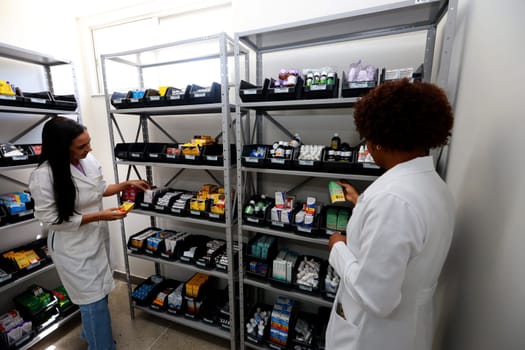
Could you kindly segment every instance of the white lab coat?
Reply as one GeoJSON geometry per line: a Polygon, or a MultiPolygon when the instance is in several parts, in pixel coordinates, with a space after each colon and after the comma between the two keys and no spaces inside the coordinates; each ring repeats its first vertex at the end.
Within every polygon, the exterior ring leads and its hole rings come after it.
{"type": "Polygon", "coordinates": [[[347,241],[334,244],[328,260],[342,278],[331,313],[326,335],[326,348],[330,350],[338,349],[359,350],[431,350],[433,332],[432,297],[451,242],[454,222],[454,203],[448,188],[435,171],[431,157],[421,157],[400,164],[390,169],[367,188],[360,196],[347,227],[347,241]],[[339,303],[344,318],[337,312],[339,303]]]}
{"type": "Polygon", "coordinates": [[[60,224],[54,224],[58,214],[53,193],[53,177],[50,166],[45,162],[32,172],[29,187],[35,202],[35,217],[41,221],[49,230],[48,237],[48,247],[60,278],[72,301],[76,304],[89,304],[103,298],[115,287],[109,262],[109,235],[108,226],[106,221],[91,222],[80,226],[82,215],[102,210],[102,198],[107,185],[103,177],[100,165],[92,155],[88,154],[87,158],[80,160],[86,176],[71,164],[71,171],[74,183],[77,189],[77,195],[75,209],[79,214],[74,214],[68,222],[64,221],[60,224]]]}

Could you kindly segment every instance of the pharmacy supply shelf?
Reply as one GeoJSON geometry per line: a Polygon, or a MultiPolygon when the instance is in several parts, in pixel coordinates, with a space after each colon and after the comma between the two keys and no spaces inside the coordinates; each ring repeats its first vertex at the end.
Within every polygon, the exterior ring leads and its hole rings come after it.
{"type": "Polygon", "coordinates": [[[201,321],[188,319],[183,316],[175,316],[164,312],[160,312],[149,309],[150,308],[135,305],[134,308],[142,311],[173,322],[179,324],[222,338],[230,341],[231,336],[229,331],[223,329],[218,327],[209,325],[201,321]]]}
{"type": "Polygon", "coordinates": [[[0,287],[0,293],[7,290],[12,288],[29,280],[30,280],[35,277],[48,271],[55,269],[55,265],[51,263],[30,273],[27,275],[21,277],[5,285],[0,287]]]}
{"type": "Polygon", "coordinates": [[[43,330],[42,332],[38,333],[35,337],[31,339],[31,341],[25,344],[16,350],[27,350],[32,348],[36,344],[42,340],[49,335],[53,333],[62,327],[68,322],[81,314],[79,309],[73,312],[69,315],[63,318],[59,319],[59,320],[43,330]]]}
{"type": "Polygon", "coordinates": [[[32,218],[30,219],[21,221],[14,223],[3,225],[5,226],[0,226],[0,231],[7,229],[15,228],[15,227],[24,225],[38,221],[36,218],[32,218]]]}
{"type": "Polygon", "coordinates": [[[379,177],[377,176],[365,175],[353,174],[337,173],[315,172],[288,170],[275,169],[243,167],[240,169],[244,172],[249,172],[271,174],[287,175],[296,176],[314,177],[321,178],[342,179],[346,179],[360,181],[373,181],[379,177]]]}
{"type": "MultiPolygon", "coordinates": [[[[223,111],[221,103],[212,103],[208,104],[197,104],[177,106],[171,106],[139,108],[133,108],[111,109],[110,113],[114,114],[131,115],[171,116],[176,115],[206,114],[219,114],[223,111]]],[[[235,112],[235,105],[230,104],[230,112],[235,112]]]]}
{"type": "Polygon", "coordinates": [[[222,272],[218,270],[212,269],[208,269],[202,268],[196,265],[189,264],[177,261],[169,261],[158,258],[153,257],[146,255],[131,253],[128,250],[128,256],[161,264],[166,265],[173,266],[192,271],[196,272],[200,272],[205,274],[223,279],[228,279],[228,275],[226,272],[222,272]]]}
{"type": "Polygon", "coordinates": [[[244,224],[241,228],[244,231],[250,231],[283,238],[319,245],[327,247],[328,243],[329,242],[327,238],[315,237],[310,237],[303,235],[298,234],[291,232],[282,231],[269,229],[269,228],[258,226],[253,226],[244,224]]]}
{"type": "Polygon", "coordinates": [[[315,304],[320,306],[324,306],[331,307],[333,303],[330,301],[326,300],[319,296],[306,294],[292,290],[277,288],[266,282],[262,282],[246,276],[243,277],[244,284],[250,285],[258,288],[270,291],[293,298],[315,304]]]}
{"type": "MultiPolygon", "coordinates": [[[[211,220],[198,219],[185,216],[177,216],[168,214],[158,213],[153,211],[149,211],[137,209],[133,209],[130,213],[138,214],[152,217],[151,216],[155,217],[164,218],[177,221],[203,225],[221,228],[225,228],[227,227],[226,223],[222,222],[211,221],[211,220]]],[[[232,224],[233,225],[235,224],[235,220],[232,224]]]]}
{"type": "MultiPolygon", "coordinates": [[[[224,33],[186,40],[101,56],[101,61],[110,143],[113,151],[115,146],[115,136],[120,136],[123,143],[125,138],[118,124],[122,118],[134,117],[140,120],[134,142],[142,137],[142,142],[155,142],[150,137],[149,126],[154,126],[175,143],[172,130],[167,131],[164,125],[157,124],[156,120],[162,117],[164,123],[179,120],[193,122],[202,116],[212,116],[219,117],[221,122],[218,131],[224,145],[235,143],[232,130],[233,125],[232,116],[240,108],[230,102],[230,87],[228,69],[228,58],[233,56],[233,47],[239,46],[224,33]],[[185,69],[184,63],[204,62],[211,59],[213,64],[217,63],[217,70],[220,75],[220,103],[211,103],[116,109],[111,104],[111,94],[108,90],[108,81],[106,71],[106,61],[113,61],[110,67],[115,67],[117,63],[133,69],[137,74],[138,88],[143,89],[147,88],[144,73],[148,72],[159,73],[158,68],[170,66],[185,69]],[[193,45],[207,50],[195,49],[193,45]],[[183,116],[192,116],[184,119],[183,116]]],[[[229,213],[223,222],[209,220],[187,216],[178,216],[135,209],[130,213],[149,216],[154,223],[156,217],[193,224],[203,225],[225,235],[228,264],[228,271],[219,276],[228,280],[228,297],[232,310],[237,310],[237,300],[235,294],[238,279],[237,264],[233,250],[233,232],[237,229],[235,215],[231,215],[235,209],[234,200],[226,202],[225,212],[229,213]]],[[[195,169],[207,172],[218,183],[222,182],[225,198],[234,198],[235,187],[232,183],[232,162],[236,164],[235,160],[230,159],[230,152],[224,152],[224,166],[216,166],[168,163],[130,162],[117,161],[113,152],[115,178],[118,182],[121,169],[117,165],[138,165],[145,166],[146,180],[153,183],[153,172],[161,168],[195,169]],[[209,171],[222,171],[222,178],[217,179],[209,171]]],[[[179,323],[183,322],[189,326],[230,340],[231,349],[235,350],[238,345],[238,312],[231,312],[230,317],[231,331],[226,331],[197,322],[155,312],[150,313],[179,323]]],[[[121,224],[121,234],[127,277],[130,273],[127,250],[126,228],[121,224]]],[[[161,265],[171,264],[171,262],[158,259],[153,261],[156,271],[160,271],[161,265]]],[[[131,306],[131,282],[128,277],[128,292],[131,306]]],[[[193,267],[176,263],[177,267],[188,269],[193,267]]],[[[213,274],[216,272],[198,269],[197,271],[213,274]]],[[[134,318],[134,308],[130,306],[131,317],[134,318]]],[[[172,122],[171,127],[180,127],[172,122]]],[[[128,168],[128,178],[131,173],[128,168]]],[[[177,173],[170,182],[176,178],[177,173]]]]}
{"type": "Polygon", "coordinates": [[[22,107],[10,106],[0,105],[0,112],[5,113],[28,114],[36,114],[40,115],[47,114],[58,115],[56,114],[67,115],[73,115],[80,114],[76,111],[72,111],[56,109],[33,108],[27,107],[22,107]]]}
{"type": "Polygon", "coordinates": [[[222,166],[200,165],[196,165],[177,163],[172,163],[150,162],[141,162],[121,161],[117,161],[114,163],[118,165],[139,166],[149,166],[169,168],[195,169],[198,170],[211,170],[222,171],[226,168],[222,166]]]}
{"type": "Polygon", "coordinates": [[[240,108],[262,111],[291,110],[312,109],[324,109],[351,108],[361,98],[355,97],[350,97],[348,98],[337,98],[315,99],[286,100],[284,101],[269,101],[261,102],[241,103],[240,108]]]}

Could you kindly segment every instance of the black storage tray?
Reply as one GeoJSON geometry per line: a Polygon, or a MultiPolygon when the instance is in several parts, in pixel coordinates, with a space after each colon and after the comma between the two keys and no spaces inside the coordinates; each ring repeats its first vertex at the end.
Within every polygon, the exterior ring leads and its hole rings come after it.
{"type": "Polygon", "coordinates": [[[128,101],[129,91],[127,92],[113,92],[112,96],[111,97],[111,103],[114,107],[118,109],[123,108],[128,108],[128,101]]]}
{"type": "Polygon", "coordinates": [[[125,108],[141,108],[146,107],[144,103],[144,98],[146,94],[146,90],[138,89],[140,90],[133,90],[129,91],[128,95],[126,100],[127,104],[125,108]],[[134,94],[138,94],[142,96],[140,97],[133,97],[134,94]]]}
{"type": "MultiPolygon", "coordinates": [[[[148,248],[148,245],[147,240],[149,239],[146,239],[146,247],[144,247],[144,252],[147,256],[148,255],[156,257],[159,257],[162,251],[165,251],[165,244],[164,239],[166,238],[162,238],[162,239],[158,244],[156,249],[152,249],[148,248]]],[[[177,231],[169,230],[158,230],[166,233],[167,234],[177,231]]]]}
{"type": "Polygon", "coordinates": [[[260,195],[253,195],[250,199],[243,207],[243,212],[242,216],[243,224],[255,226],[265,226],[269,224],[269,217],[271,208],[275,205],[275,199],[268,197],[265,199],[270,202],[262,216],[250,215],[245,213],[245,209],[249,204],[250,201],[253,200],[257,203],[260,199],[260,195]]]}
{"type": "Polygon", "coordinates": [[[243,102],[251,102],[266,101],[268,98],[268,89],[270,82],[270,80],[266,78],[264,81],[263,86],[259,86],[255,85],[243,80],[240,81],[239,96],[243,102]]]}
{"type": "Polygon", "coordinates": [[[122,160],[129,160],[129,151],[130,145],[133,143],[119,143],[115,145],[114,149],[115,157],[116,157],[122,160]]]}
{"type": "Polygon", "coordinates": [[[206,244],[210,239],[209,237],[202,235],[189,235],[184,241],[183,252],[188,250],[192,247],[197,247],[195,253],[193,257],[188,257],[181,254],[180,258],[179,258],[181,262],[189,264],[195,265],[196,260],[205,255],[206,251],[206,244]]]}
{"type": "Polygon", "coordinates": [[[299,311],[295,320],[295,324],[297,324],[298,320],[301,319],[305,321],[312,326],[311,332],[312,334],[312,338],[310,344],[303,341],[296,339],[296,333],[295,327],[289,330],[289,342],[294,349],[299,348],[302,350],[318,350],[316,336],[318,333],[319,324],[320,320],[318,319],[318,315],[313,314],[305,312],[299,311]]]}
{"type": "Polygon", "coordinates": [[[241,158],[241,162],[243,166],[250,167],[255,167],[262,168],[266,167],[266,160],[269,155],[269,151],[271,146],[267,145],[257,144],[252,144],[250,145],[244,145],[241,158]],[[258,149],[259,147],[264,153],[263,157],[259,158],[260,157],[254,157],[252,152],[258,149]]]}
{"type": "Polygon", "coordinates": [[[24,107],[37,108],[52,109],[54,104],[52,96],[49,91],[44,91],[42,92],[23,92],[24,98],[25,96],[24,103],[24,107]]]}
{"type": "Polygon", "coordinates": [[[213,82],[210,87],[204,88],[193,84],[190,91],[189,96],[189,102],[192,104],[221,103],[221,86],[218,82],[213,82]]]}
{"type": "Polygon", "coordinates": [[[266,259],[256,256],[251,254],[251,247],[254,243],[256,241],[264,235],[262,234],[258,234],[250,240],[247,247],[245,260],[246,264],[246,269],[245,267],[246,274],[260,279],[265,279],[269,276],[271,267],[271,263],[277,253],[277,238],[275,238],[273,242],[268,249],[266,259]],[[266,273],[259,273],[250,270],[249,266],[251,261],[258,263],[265,264],[267,268],[266,269],[266,273]]]}
{"type": "Polygon", "coordinates": [[[320,84],[308,86],[305,85],[303,88],[303,97],[306,99],[317,99],[334,98],[338,97],[339,86],[340,80],[336,73],[334,76],[334,84],[320,84]]]}
{"type": "Polygon", "coordinates": [[[181,155],[179,159],[179,162],[183,163],[183,164],[198,165],[202,164],[202,148],[199,155],[188,155],[181,153],[181,155]]]}
{"type": "Polygon", "coordinates": [[[138,285],[133,291],[131,296],[136,305],[143,306],[145,307],[151,305],[153,299],[158,293],[162,289],[162,284],[165,280],[164,279],[158,283],[154,283],[151,275],[149,278],[138,285]],[[144,288],[145,286],[149,286],[150,290],[146,293],[139,296],[136,292],[141,288],[144,288]]]}
{"type": "Polygon", "coordinates": [[[156,233],[157,232],[162,230],[156,227],[150,227],[145,229],[144,229],[130,236],[127,243],[127,247],[130,251],[134,253],[141,254],[145,252],[147,238],[155,235],[156,233]],[[132,245],[132,242],[134,238],[150,230],[154,231],[156,232],[152,232],[149,236],[144,239],[142,244],[141,247],[137,247],[132,245]]]}
{"type": "Polygon", "coordinates": [[[54,108],[62,110],[73,111],[77,109],[77,103],[75,95],[71,94],[67,95],[52,95],[54,108]]]}
{"type": "Polygon", "coordinates": [[[60,313],[58,307],[58,299],[51,291],[44,288],[40,286],[32,285],[23,293],[30,293],[31,288],[41,288],[45,292],[50,294],[50,302],[37,312],[34,312],[20,301],[17,295],[13,301],[17,310],[19,311],[21,316],[26,320],[32,321],[32,326],[35,331],[40,331],[56,321],[60,313]]]}
{"type": "Polygon", "coordinates": [[[268,168],[277,169],[291,170],[293,167],[294,160],[297,156],[298,150],[290,146],[279,146],[286,150],[290,150],[291,152],[289,156],[290,157],[275,157],[269,156],[266,161],[266,165],[268,168]]]}
{"type": "MultiPolygon", "coordinates": [[[[262,303],[257,303],[248,310],[251,310],[246,314],[244,319],[249,321],[255,314],[255,313],[259,307],[261,311],[265,311],[269,313],[268,321],[265,326],[264,332],[262,337],[258,337],[258,335],[254,336],[250,335],[245,331],[245,339],[249,342],[259,345],[265,344],[269,338],[269,333],[271,326],[271,314],[273,307],[270,305],[262,303]]],[[[242,327],[246,327],[246,325],[242,325],[242,327]]]]}
{"type": "Polygon", "coordinates": [[[174,190],[169,188],[168,188],[164,188],[154,195],[151,203],[148,203],[144,202],[144,200],[145,192],[141,191],[138,192],[136,196],[135,203],[135,208],[145,210],[155,210],[155,205],[158,201],[158,199],[164,195],[167,191],[174,190]]]}
{"type": "MultiPolygon", "coordinates": [[[[343,72],[343,78],[342,89],[341,93],[342,97],[359,97],[364,95],[377,86],[377,79],[372,81],[367,81],[349,82],[345,72],[343,72]]],[[[376,68],[376,77],[378,72],[376,68]]]]}
{"type": "Polygon", "coordinates": [[[22,96],[12,96],[0,94],[0,105],[7,106],[12,106],[23,107],[26,99],[22,96]]]}
{"type": "Polygon", "coordinates": [[[292,231],[296,213],[300,210],[301,206],[297,202],[291,212],[291,216],[290,221],[289,223],[280,222],[272,221],[271,218],[271,211],[273,207],[271,208],[270,209],[269,214],[267,218],[269,221],[269,225],[272,229],[286,231],[292,231]]]}
{"type": "Polygon", "coordinates": [[[151,302],[149,308],[156,311],[166,311],[168,308],[168,302],[167,297],[173,290],[179,286],[182,282],[176,280],[170,279],[166,279],[160,283],[156,288],[159,291],[153,297],[151,302]],[[155,302],[156,298],[165,291],[165,294],[161,305],[155,302]]]}
{"type": "Polygon", "coordinates": [[[311,236],[320,236],[321,232],[320,225],[321,227],[321,219],[323,215],[324,209],[322,206],[320,212],[316,212],[314,216],[314,219],[311,227],[307,227],[306,225],[299,225],[295,222],[295,218],[294,216],[293,228],[296,233],[300,235],[311,236]]]}
{"type": "Polygon", "coordinates": [[[6,143],[4,144],[0,144],[0,166],[12,166],[28,164],[32,162],[32,159],[30,159],[31,154],[27,154],[29,150],[18,145],[6,143]],[[17,151],[23,154],[21,155],[15,155],[9,156],[5,155],[10,151],[17,151]]]}
{"type": "Polygon", "coordinates": [[[131,143],[128,150],[128,154],[129,160],[134,161],[146,161],[146,158],[148,143],[131,143]]]}
{"type": "Polygon", "coordinates": [[[224,244],[222,248],[218,250],[216,250],[211,256],[211,258],[208,262],[204,257],[208,255],[206,253],[194,261],[196,265],[205,269],[211,269],[215,268],[215,258],[225,252],[226,248],[226,243],[224,240],[220,240],[224,242],[224,244]]]}
{"type": "Polygon", "coordinates": [[[198,316],[204,323],[215,326],[219,326],[220,309],[228,302],[228,298],[227,289],[222,290],[214,290],[214,293],[209,293],[207,297],[204,300],[201,306],[199,311],[198,316]]]}
{"type": "MultiPolygon", "coordinates": [[[[168,209],[168,213],[175,216],[187,216],[189,215],[189,211],[190,199],[185,202],[185,206],[183,209],[173,208],[173,205],[176,200],[175,198],[170,204],[170,206],[168,209]]],[[[192,193],[190,192],[184,192],[187,193],[192,193]]],[[[195,195],[194,192],[193,195],[195,195]]]]}
{"type": "Polygon", "coordinates": [[[325,260],[321,269],[323,273],[323,277],[320,281],[320,292],[322,297],[327,300],[331,301],[335,300],[337,289],[334,293],[334,291],[328,291],[326,287],[326,283],[325,279],[328,271],[329,264],[328,260],[325,260]]]}
{"type": "Polygon", "coordinates": [[[179,144],[173,143],[166,143],[164,149],[163,149],[161,158],[163,162],[170,163],[182,163],[181,152],[180,147],[179,149],[179,144]]]}
{"type": "Polygon", "coordinates": [[[40,144],[20,144],[18,146],[25,150],[28,156],[27,164],[34,164],[38,163],[41,152],[41,149],[42,145],[40,144]]]}
{"type": "Polygon", "coordinates": [[[344,173],[352,173],[355,167],[354,164],[357,160],[357,156],[359,147],[351,147],[351,153],[350,160],[348,161],[332,160],[334,161],[327,160],[328,154],[328,150],[327,148],[323,155],[322,170],[327,172],[344,173]]]}
{"type": "MultiPolygon", "coordinates": [[[[322,159],[324,159],[326,151],[326,147],[322,150],[321,155],[321,160],[304,160],[294,159],[292,162],[292,168],[297,170],[306,171],[320,171],[322,167],[323,162],[322,159]]],[[[297,159],[299,156],[298,154],[297,159]]]]}
{"type": "Polygon", "coordinates": [[[191,85],[187,85],[185,89],[184,90],[172,87],[169,87],[166,91],[165,95],[164,96],[164,100],[166,105],[182,105],[189,104],[189,96],[191,89],[191,85]]]}
{"type": "Polygon", "coordinates": [[[268,100],[272,101],[293,100],[302,98],[303,84],[303,80],[301,77],[297,77],[297,81],[295,86],[283,87],[275,87],[275,79],[271,79],[270,85],[268,88],[268,100]]]}
{"type": "Polygon", "coordinates": [[[178,260],[181,255],[182,255],[184,246],[184,241],[186,238],[187,234],[180,232],[177,233],[185,235],[181,237],[180,237],[174,251],[166,251],[166,247],[164,245],[164,251],[163,249],[160,253],[160,258],[165,259],[163,260],[173,261],[178,260]]]}
{"type": "Polygon", "coordinates": [[[156,196],[151,209],[157,212],[162,213],[167,213],[169,214],[173,203],[184,193],[185,193],[185,190],[173,189],[169,189],[167,190],[162,192],[162,195],[156,196]],[[176,193],[176,194],[172,196],[166,205],[160,204],[159,201],[163,196],[167,194],[168,193],[176,193]]]}
{"type": "Polygon", "coordinates": [[[165,105],[166,103],[164,97],[160,95],[159,91],[154,89],[147,89],[145,92],[144,96],[141,100],[143,108],[144,107],[160,107],[165,105]]]}
{"type": "Polygon", "coordinates": [[[148,146],[146,152],[145,160],[149,161],[150,162],[164,162],[164,158],[165,154],[164,152],[166,147],[166,143],[148,143],[148,146]]]}
{"type": "MultiPolygon", "coordinates": [[[[202,154],[202,164],[209,165],[223,166],[224,164],[223,148],[223,144],[215,144],[211,145],[207,145],[203,147],[202,154]]],[[[230,146],[230,163],[233,164],[235,163],[236,155],[236,147],[233,143],[230,146]]]]}
{"type": "Polygon", "coordinates": [[[298,258],[294,267],[293,278],[292,285],[293,283],[294,288],[298,290],[303,293],[309,294],[318,295],[321,289],[321,281],[324,279],[326,272],[325,260],[315,256],[303,255],[298,258]],[[309,260],[314,260],[320,264],[320,268],[318,278],[318,286],[316,287],[307,286],[302,284],[297,284],[297,275],[298,271],[301,261],[303,261],[305,257],[309,260]]]}
{"type": "Polygon", "coordinates": [[[346,227],[345,225],[345,230],[338,230],[330,228],[327,227],[327,214],[330,208],[331,209],[335,209],[339,211],[343,210],[344,211],[348,211],[349,213],[349,218],[351,217],[352,213],[352,207],[346,206],[328,205],[323,208],[323,211],[321,217],[320,229],[321,235],[324,231],[324,234],[329,235],[333,232],[338,231],[342,233],[340,234],[346,234],[346,227]]]}
{"type": "Polygon", "coordinates": [[[357,174],[363,175],[378,176],[382,175],[386,170],[378,166],[374,163],[353,163],[352,166],[352,173],[357,174]]]}

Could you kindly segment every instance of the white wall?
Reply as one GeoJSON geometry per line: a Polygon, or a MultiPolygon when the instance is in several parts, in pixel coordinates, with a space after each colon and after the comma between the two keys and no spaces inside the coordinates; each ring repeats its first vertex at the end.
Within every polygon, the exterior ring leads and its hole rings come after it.
{"type": "Polygon", "coordinates": [[[525,48],[523,44],[525,3],[519,0],[505,2],[460,0],[457,33],[451,77],[457,79],[456,116],[447,179],[457,201],[457,220],[455,240],[444,278],[448,285],[448,322],[444,349],[509,349],[525,349],[525,256],[522,249],[525,245],[524,204],[523,199],[525,194],[523,153],[525,149],[525,126],[523,111],[525,94],[523,90],[525,48]]]}
{"type": "MultiPolygon", "coordinates": [[[[501,349],[510,350],[525,348],[525,309],[525,259],[521,249],[525,246],[524,224],[520,217],[524,211],[523,158],[525,128],[522,115],[524,96],[521,83],[525,77],[523,66],[525,59],[523,40],[524,26],[520,17],[525,11],[525,4],[519,0],[509,0],[504,3],[485,0],[460,0],[457,22],[456,43],[453,53],[451,79],[457,82],[457,92],[454,96],[456,118],[447,179],[457,201],[457,223],[455,241],[443,278],[443,292],[444,307],[440,308],[442,321],[436,349],[467,350],[501,349]]],[[[81,67],[82,53],[76,45],[79,36],[75,19],[64,14],[58,22],[55,15],[41,15],[57,9],[48,2],[4,0],[0,4],[0,41],[72,59],[81,67]]],[[[318,1],[248,1],[234,0],[233,4],[236,31],[243,31],[351,10],[367,6],[384,4],[392,1],[324,1],[321,7],[318,1]]],[[[89,97],[85,71],[79,69],[84,117],[86,124],[97,125],[93,144],[96,155],[102,162],[108,178],[112,177],[108,146],[104,104],[101,98],[89,97]]],[[[120,233],[114,232],[117,239],[113,244],[120,248],[120,233]]]]}

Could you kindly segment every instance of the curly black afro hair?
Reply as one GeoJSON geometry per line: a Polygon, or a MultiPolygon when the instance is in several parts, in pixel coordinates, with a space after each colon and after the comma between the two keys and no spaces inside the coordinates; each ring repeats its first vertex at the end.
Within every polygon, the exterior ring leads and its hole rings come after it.
{"type": "Polygon", "coordinates": [[[426,150],[447,144],[451,135],[451,131],[453,124],[453,113],[445,93],[442,89],[430,83],[418,82],[411,83],[406,79],[397,81],[384,83],[371,91],[355,104],[354,119],[357,131],[365,139],[381,146],[386,149],[400,151],[409,151],[422,149],[426,150]]]}

